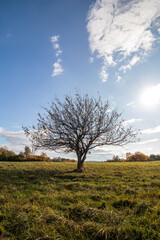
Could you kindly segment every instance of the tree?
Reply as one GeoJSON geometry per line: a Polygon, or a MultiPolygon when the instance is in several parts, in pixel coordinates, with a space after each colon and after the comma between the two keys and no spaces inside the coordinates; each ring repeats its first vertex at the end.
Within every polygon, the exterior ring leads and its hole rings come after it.
{"type": "Polygon", "coordinates": [[[42,152],[41,155],[42,158],[47,158],[47,156],[45,152],[42,152]]]}
{"type": "Polygon", "coordinates": [[[116,162],[120,162],[122,160],[118,157],[120,156],[115,155],[117,156],[114,155],[111,161],[116,162]]]}
{"type": "Polygon", "coordinates": [[[27,146],[25,146],[24,150],[24,154],[27,158],[30,154],[31,155],[32,152],[31,151],[29,147],[27,146]]]}
{"type": "Polygon", "coordinates": [[[160,160],[160,155],[159,154],[155,155],[156,154],[151,154],[149,157],[150,162],[151,161],[155,161],[160,160]]]}
{"type": "Polygon", "coordinates": [[[82,96],[78,91],[73,98],[72,96],[66,95],[63,102],[56,98],[51,103],[48,108],[44,108],[45,112],[45,115],[38,114],[38,121],[37,126],[35,126],[31,129],[24,127],[23,128],[26,134],[32,142],[33,148],[38,149],[59,150],[67,153],[70,152],[76,152],[78,162],[76,167],[82,170],[84,161],[86,160],[86,156],[88,152],[97,147],[107,145],[116,145],[121,146],[131,142],[134,142],[136,138],[137,132],[133,131],[131,127],[126,128],[124,120],[120,120],[121,114],[118,113],[116,109],[111,109],[108,101],[103,103],[100,96],[98,99],[90,97],[86,94],[82,96]]]}
{"type": "Polygon", "coordinates": [[[135,152],[135,153],[127,158],[127,161],[148,161],[149,157],[146,155],[140,152],[135,152]]]}

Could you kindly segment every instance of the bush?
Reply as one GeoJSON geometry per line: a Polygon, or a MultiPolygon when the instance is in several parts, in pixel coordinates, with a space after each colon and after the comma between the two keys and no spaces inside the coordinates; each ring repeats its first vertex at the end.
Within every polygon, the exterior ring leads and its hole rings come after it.
{"type": "Polygon", "coordinates": [[[5,148],[1,147],[0,150],[0,161],[8,161],[8,160],[13,158],[17,155],[12,151],[7,150],[7,148],[5,148]]]}
{"type": "Polygon", "coordinates": [[[118,157],[120,156],[116,155],[114,155],[112,159],[110,160],[106,160],[106,162],[124,162],[126,160],[118,157]]]}
{"type": "Polygon", "coordinates": [[[140,152],[136,152],[136,153],[127,158],[127,161],[134,161],[132,162],[137,161],[148,161],[149,159],[150,158],[146,155],[140,152]]]}

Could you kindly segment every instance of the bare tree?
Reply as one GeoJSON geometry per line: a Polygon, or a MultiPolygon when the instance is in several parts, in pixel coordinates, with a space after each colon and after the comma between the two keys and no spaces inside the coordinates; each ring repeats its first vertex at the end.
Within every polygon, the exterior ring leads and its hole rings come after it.
{"type": "Polygon", "coordinates": [[[136,139],[137,132],[134,132],[131,127],[126,128],[124,119],[120,120],[121,114],[118,113],[116,109],[111,109],[108,101],[105,103],[103,103],[100,96],[98,99],[89,97],[88,94],[82,95],[78,91],[73,98],[72,96],[66,95],[63,102],[57,98],[50,104],[48,108],[44,108],[45,112],[45,115],[38,114],[38,122],[36,128],[34,125],[32,130],[24,126],[24,130],[26,134],[32,142],[33,147],[36,149],[40,149],[59,150],[63,151],[67,153],[71,152],[75,152],[77,156],[77,169],[82,169],[87,153],[94,148],[99,146],[110,145],[116,145],[121,146],[131,142],[134,142],[136,139]]]}

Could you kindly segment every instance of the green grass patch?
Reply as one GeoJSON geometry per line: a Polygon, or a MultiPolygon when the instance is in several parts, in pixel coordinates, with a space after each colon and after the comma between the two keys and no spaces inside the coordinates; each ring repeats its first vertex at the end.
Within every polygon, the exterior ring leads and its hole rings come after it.
{"type": "Polygon", "coordinates": [[[160,239],[160,162],[133,163],[85,163],[86,172],[80,173],[72,171],[76,168],[76,163],[30,162],[0,162],[0,239],[22,240],[39,240],[43,239],[62,240],[123,240],[139,240],[160,239]]]}

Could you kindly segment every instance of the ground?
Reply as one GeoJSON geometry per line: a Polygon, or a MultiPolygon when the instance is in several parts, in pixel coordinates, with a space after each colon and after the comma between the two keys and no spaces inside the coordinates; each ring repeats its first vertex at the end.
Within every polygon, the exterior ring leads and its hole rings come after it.
{"type": "Polygon", "coordinates": [[[99,240],[103,239],[112,240],[119,240],[160,239],[160,162],[130,163],[85,163],[85,167],[86,171],[82,173],[72,172],[76,167],[76,163],[45,163],[41,162],[27,163],[0,162],[0,239],[23,240],[57,239],[62,240],[90,240],[99,240]]]}

